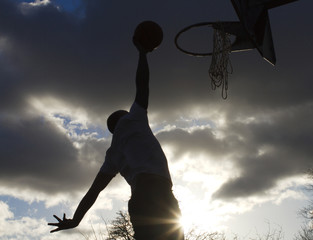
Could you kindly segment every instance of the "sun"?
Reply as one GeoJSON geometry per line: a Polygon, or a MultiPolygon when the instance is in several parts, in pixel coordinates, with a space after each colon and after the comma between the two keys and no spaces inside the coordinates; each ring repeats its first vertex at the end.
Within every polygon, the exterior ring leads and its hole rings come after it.
{"type": "MultiPolygon", "coordinates": [[[[184,229],[185,233],[198,229],[201,232],[209,232],[222,231],[226,229],[225,223],[229,216],[228,212],[225,212],[225,204],[212,198],[212,194],[219,188],[222,182],[221,177],[219,176],[203,174],[195,169],[183,169],[184,173],[184,181],[182,184],[176,184],[173,190],[175,197],[177,197],[182,214],[180,221],[180,223],[184,229]],[[183,183],[188,181],[187,185],[183,183]]],[[[202,158],[200,157],[198,162],[202,162],[202,158]]]]}
{"type": "Polygon", "coordinates": [[[191,231],[191,230],[195,231],[204,232],[217,231],[215,230],[221,228],[220,224],[223,217],[218,215],[218,211],[215,211],[210,204],[210,201],[207,199],[198,199],[194,196],[187,195],[184,197],[179,197],[180,203],[179,203],[182,215],[180,219],[180,225],[184,228],[184,232],[187,233],[191,231]]]}
{"type": "Polygon", "coordinates": [[[183,227],[185,232],[188,232],[192,230],[197,230],[201,231],[206,230],[213,225],[210,224],[214,221],[206,209],[208,207],[203,205],[205,204],[201,201],[196,201],[191,203],[185,204],[181,204],[182,217],[180,219],[180,223],[183,227]]]}

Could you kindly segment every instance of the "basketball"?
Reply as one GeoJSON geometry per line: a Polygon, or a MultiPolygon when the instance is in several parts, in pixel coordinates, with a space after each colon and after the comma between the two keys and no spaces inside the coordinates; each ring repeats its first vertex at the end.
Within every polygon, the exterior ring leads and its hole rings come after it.
{"type": "Polygon", "coordinates": [[[134,33],[134,39],[146,50],[150,52],[157,48],[161,43],[163,39],[163,32],[161,27],[156,23],[152,21],[144,21],[137,26],[134,33]]]}

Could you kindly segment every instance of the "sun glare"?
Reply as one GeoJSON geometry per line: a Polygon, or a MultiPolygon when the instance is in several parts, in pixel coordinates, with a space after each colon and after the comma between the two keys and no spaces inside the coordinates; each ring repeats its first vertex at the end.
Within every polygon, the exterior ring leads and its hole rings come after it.
{"type": "Polygon", "coordinates": [[[183,200],[180,205],[180,207],[182,212],[182,216],[180,220],[180,224],[183,226],[185,233],[186,233],[192,230],[201,232],[206,231],[207,232],[213,231],[219,228],[218,223],[220,221],[216,220],[219,219],[214,213],[209,210],[209,203],[203,200],[189,201],[185,201],[183,200]]]}
{"type": "Polygon", "coordinates": [[[185,233],[192,231],[200,233],[207,232],[224,231],[225,227],[223,224],[226,218],[225,214],[221,211],[220,206],[218,206],[211,201],[211,194],[209,191],[204,193],[199,193],[196,189],[190,190],[192,189],[185,187],[181,186],[175,188],[174,193],[178,200],[179,198],[179,204],[182,214],[182,216],[179,223],[183,226],[185,233]]]}

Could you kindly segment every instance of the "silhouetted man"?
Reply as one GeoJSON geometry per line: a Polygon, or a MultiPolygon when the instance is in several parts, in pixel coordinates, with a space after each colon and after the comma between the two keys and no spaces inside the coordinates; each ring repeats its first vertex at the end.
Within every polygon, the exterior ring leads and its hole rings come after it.
{"type": "Polygon", "coordinates": [[[142,48],[134,38],[134,43],[139,52],[139,59],[136,76],[136,96],[129,112],[122,110],[117,111],[111,114],[107,121],[108,129],[113,135],[111,147],[107,150],[105,160],[100,170],[88,192],[81,201],[74,215],[73,219],[67,219],[64,213],[63,220],[54,215],[59,223],[48,223],[50,225],[58,227],[50,232],[73,228],[78,226],[84,215],[94,203],[100,193],[109,183],[114,176],[118,173],[122,175],[131,187],[131,198],[128,204],[129,215],[135,232],[135,240],[184,240],[183,231],[179,223],[179,219],[181,214],[177,201],[172,192],[172,183],[169,171],[166,157],[158,141],[153,134],[149,126],[147,113],[149,94],[149,69],[146,55],[148,51],[142,48]]]}

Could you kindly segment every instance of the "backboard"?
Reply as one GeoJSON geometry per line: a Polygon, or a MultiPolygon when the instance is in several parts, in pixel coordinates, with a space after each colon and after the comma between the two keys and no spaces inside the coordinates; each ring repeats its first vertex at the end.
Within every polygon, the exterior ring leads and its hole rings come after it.
{"type": "MultiPolygon", "coordinates": [[[[269,62],[275,66],[276,59],[273,41],[269,18],[268,13],[268,9],[269,9],[293,2],[298,0],[231,0],[233,6],[248,37],[253,44],[255,48],[257,48],[262,57],[269,62]]],[[[236,46],[233,47],[232,50],[236,50],[236,46]]],[[[247,40],[245,44],[250,44],[247,40]]],[[[239,48],[237,46],[238,50],[244,50],[239,48]]],[[[240,43],[243,41],[237,41],[240,43]]]]}

